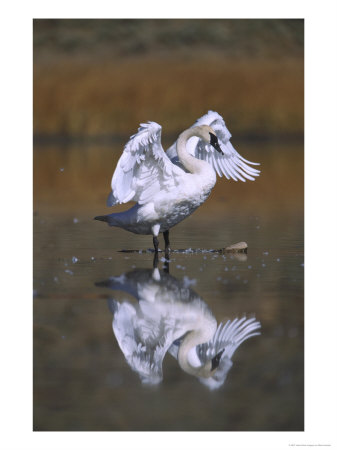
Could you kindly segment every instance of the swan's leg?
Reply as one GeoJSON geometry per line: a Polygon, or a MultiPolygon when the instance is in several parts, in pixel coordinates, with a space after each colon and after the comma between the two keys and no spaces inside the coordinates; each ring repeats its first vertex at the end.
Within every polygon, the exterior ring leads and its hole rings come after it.
{"type": "Polygon", "coordinates": [[[165,244],[165,253],[169,253],[171,249],[170,248],[169,234],[169,230],[165,231],[163,233],[165,244]]]}
{"type": "Polygon", "coordinates": [[[153,242],[155,253],[158,253],[158,248],[159,242],[157,236],[153,236],[153,242]]]}
{"type": "Polygon", "coordinates": [[[155,252],[154,254],[153,263],[153,267],[155,270],[158,266],[158,252],[155,252]]]}
{"type": "Polygon", "coordinates": [[[158,246],[159,244],[158,237],[160,230],[160,225],[158,224],[152,226],[153,242],[155,253],[158,253],[158,246]]]}

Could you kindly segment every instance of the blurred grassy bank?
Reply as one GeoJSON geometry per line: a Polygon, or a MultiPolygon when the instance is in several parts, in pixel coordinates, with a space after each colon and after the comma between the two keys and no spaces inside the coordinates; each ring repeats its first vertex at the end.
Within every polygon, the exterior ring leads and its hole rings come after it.
{"type": "Polygon", "coordinates": [[[162,124],[165,134],[174,134],[189,126],[210,108],[216,110],[223,116],[233,135],[257,135],[284,134],[299,135],[303,133],[304,70],[303,63],[303,21],[299,20],[34,20],[34,136],[123,136],[132,134],[140,122],[153,120],[162,124]]]}

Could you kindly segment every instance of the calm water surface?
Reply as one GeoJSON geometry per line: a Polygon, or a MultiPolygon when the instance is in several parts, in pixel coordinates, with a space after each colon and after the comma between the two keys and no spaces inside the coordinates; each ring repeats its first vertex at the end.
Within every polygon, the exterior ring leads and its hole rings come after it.
{"type": "Polygon", "coordinates": [[[151,237],[133,235],[92,220],[95,215],[105,212],[104,197],[114,165],[107,167],[108,151],[89,147],[80,154],[77,149],[37,148],[34,155],[34,430],[122,430],[225,431],[304,430],[304,357],[303,353],[304,309],[303,285],[304,267],[303,242],[303,174],[297,170],[303,163],[302,147],[292,150],[269,146],[257,149],[255,160],[262,161],[266,175],[254,183],[241,185],[220,180],[214,200],[210,199],[195,214],[171,231],[172,249],[217,249],[239,241],[248,242],[248,254],[234,255],[207,252],[189,253],[172,253],[168,264],[160,254],[157,271],[153,269],[153,252],[144,251],[153,245],[151,237]],[[112,327],[113,314],[117,306],[129,304],[130,312],[139,309],[138,295],[150,305],[141,318],[151,318],[154,328],[158,322],[152,307],[163,299],[170,304],[170,313],[165,324],[170,320],[182,320],[187,307],[193,316],[197,304],[219,323],[244,317],[255,317],[261,324],[261,335],[250,338],[238,347],[221,380],[213,387],[182,369],[174,355],[174,348],[180,344],[175,337],[163,357],[161,377],[156,371],[156,384],[143,383],[140,371],[128,364],[127,355],[121,350],[112,327]],[[123,249],[145,250],[139,253],[122,253],[123,249]],[[294,172],[284,172],[287,159],[294,172]]]}

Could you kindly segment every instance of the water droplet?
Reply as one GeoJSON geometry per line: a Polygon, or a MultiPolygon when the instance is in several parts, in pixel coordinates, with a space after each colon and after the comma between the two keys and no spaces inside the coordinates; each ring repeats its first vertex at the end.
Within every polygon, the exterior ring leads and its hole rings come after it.
{"type": "Polygon", "coordinates": [[[197,281],[196,279],[190,279],[189,277],[185,276],[183,278],[183,284],[185,288],[189,288],[189,287],[194,285],[198,282],[197,281]]]}
{"type": "Polygon", "coordinates": [[[78,258],[74,256],[72,258],[72,262],[75,264],[78,260],[78,258]]]}

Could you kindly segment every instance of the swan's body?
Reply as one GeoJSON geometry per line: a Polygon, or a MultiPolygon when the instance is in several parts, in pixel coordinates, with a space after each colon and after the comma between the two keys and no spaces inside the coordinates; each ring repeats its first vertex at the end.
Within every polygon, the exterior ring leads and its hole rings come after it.
{"type": "Polygon", "coordinates": [[[109,306],[114,315],[112,327],[120,348],[131,368],[138,373],[143,383],[150,384],[160,383],[163,378],[162,367],[165,356],[169,353],[176,358],[182,370],[196,377],[211,389],[218,388],[223,384],[232,365],[231,358],[236,349],[247,339],[259,334],[260,323],[253,318],[234,319],[218,326],[216,319],[207,305],[196,292],[190,289],[188,280],[177,280],[172,276],[155,268],[154,270],[138,269],[133,271],[97,284],[115,290],[121,290],[137,298],[137,304],[126,301],[120,303],[115,300],[109,300],[109,306]]]}
{"type": "Polygon", "coordinates": [[[241,157],[232,146],[229,140],[231,136],[221,116],[211,111],[202,117],[190,128],[181,133],[174,145],[165,153],[161,145],[161,126],[154,122],[142,124],[137,133],[130,138],[118,163],[111,182],[112,191],[107,200],[108,206],[135,201],[136,205],[124,212],[95,217],[95,219],[105,221],[111,226],[116,226],[138,234],[152,234],[155,250],[158,251],[157,235],[163,231],[167,250],[169,246],[168,235],[169,229],[190,215],[207,199],[216,181],[216,174],[237,180],[253,179],[260,174],[258,170],[252,168],[247,164],[254,164],[241,157]]]}

